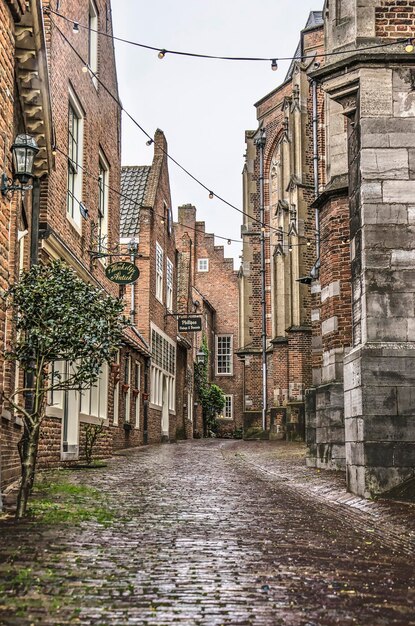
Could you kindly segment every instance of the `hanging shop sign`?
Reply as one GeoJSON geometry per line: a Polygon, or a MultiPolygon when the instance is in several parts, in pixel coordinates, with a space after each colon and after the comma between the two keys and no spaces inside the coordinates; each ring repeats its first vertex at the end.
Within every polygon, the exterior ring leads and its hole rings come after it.
{"type": "Polygon", "coordinates": [[[196,332],[202,330],[202,318],[199,316],[192,317],[178,316],[178,332],[196,332]]]}
{"type": "Polygon", "coordinates": [[[132,263],[125,261],[120,261],[109,264],[105,271],[107,278],[113,282],[122,285],[129,284],[135,282],[139,277],[140,273],[138,267],[132,263]]]}

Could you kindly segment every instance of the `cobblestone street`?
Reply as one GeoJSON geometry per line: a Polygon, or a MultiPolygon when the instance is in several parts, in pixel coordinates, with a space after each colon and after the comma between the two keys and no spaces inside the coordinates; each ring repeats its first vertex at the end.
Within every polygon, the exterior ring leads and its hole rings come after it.
{"type": "Polygon", "coordinates": [[[365,501],[345,493],[343,476],[304,468],[304,446],[277,442],[250,442],[218,440],[204,440],[141,448],[113,458],[105,469],[66,473],[72,482],[89,485],[104,493],[114,517],[109,524],[86,520],[76,527],[65,525],[48,526],[30,522],[17,525],[10,520],[1,522],[0,573],[1,590],[0,621],[3,626],[39,624],[52,625],[71,624],[117,626],[133,624],[160,626],[171,624],[211,626],[224,624],[263,625],[415,625],[415,580],[413,560],[415,531],[414,508],[411,504],[365,501]],[[29,571],[28,580],[21,573],[29,571]]]}

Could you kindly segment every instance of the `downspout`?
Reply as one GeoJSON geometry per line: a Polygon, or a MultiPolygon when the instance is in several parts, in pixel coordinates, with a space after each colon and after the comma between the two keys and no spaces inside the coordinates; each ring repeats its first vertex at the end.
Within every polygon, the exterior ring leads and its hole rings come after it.
{"type": "MultiPolygon", "coordinates": [[[[131,292],[130,313],[130,320],[132,325],[134,326],[135,324],[135,284],[133,281],[131,284],[131,292]]],[[[130,259],[131,263],[135,265],[135,256],[134,252],[131,252],[130,259]]]]}
{"type": "Polygon", "coordinates": [[[260,236],[261,258],[261,267],[260,271],[261,277],[261,317],[262,321],[261,328],[262,360],[262,429],[266,431],[267,397],[267,375],[266,332],[266,292],[265,259],[265,227],[264,218],[265,214],[264,199],[264,154],[266,138],[265,131],[262,127],[260,130],[260,136],[255,142],[259,150],[260,164],[259,190],[260,202],[260,220],[261,232],[260,236]]]}
{"type": "MultiPolygon", "coordinates": [[[[319,166],[318,143],[318,114],[317,91],[317,81],[311,78],[312,96],[312,117],[313,139],[313,167],[314,191],[315,199],[317,199],[319,192],[319,166]]],[[[315,233],[316,255],[316,262],[312,271],[313,277],[317,278],[319,273],[320,261],[320,229],[319,210],[316,206],[315,211],[315,233]]]]}
{"type": "MultiPolygon", "coordinates": [[[[30,248],[30,268],[38,264],[39,256],[39,226],[40,204],[40,179],[34,176],[33,179],[32,204],[31,221],[30,248]]],[[[33,392],[28,390],[25,394],[25,409],[31,414],[33,410],[33,392]]],[[[33,389],[34,381],[33,371],[28,370],[25,374],[25,387],[28,389],[33,389]]]]}

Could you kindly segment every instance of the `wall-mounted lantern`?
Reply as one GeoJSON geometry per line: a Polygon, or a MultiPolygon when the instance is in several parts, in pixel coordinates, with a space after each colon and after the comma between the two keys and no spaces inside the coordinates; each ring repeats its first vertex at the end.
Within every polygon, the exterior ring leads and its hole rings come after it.
{"type": "Polygon", "coordinates": [[[196,361],[198,365],[204,365],[206,361],[206,356],[205,352],[201,349],[200,348],[196,354],[196,361]]]}
{"type": "Polygon", "coordinates": [[[35,156],[40,151],[34,138],[30,135],[24,134],[19,134],[16,138],[12,146],[13,165],[14,175],[13,179],[9,179],[4,172],[1,177],[1,192],[4,197],[9,192],[17,190],[24,191],[32,188],[32,185],[27,185],[28,181],[33,178],[33,168],[35,156]],[[20,185],[13,184],[16,178],[20,185]]]}

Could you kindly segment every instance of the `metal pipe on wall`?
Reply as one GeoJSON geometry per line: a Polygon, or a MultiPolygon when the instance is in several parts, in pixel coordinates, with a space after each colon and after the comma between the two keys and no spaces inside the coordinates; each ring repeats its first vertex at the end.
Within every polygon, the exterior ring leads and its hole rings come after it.
{"type": "Polygon", "coordinates": [[[261,335],[262,357],[262,428],[266,431],[267,397],[267,380],[266,327],[266,282],[265,259],[265,225],[264,221],[265,217],[264,196],[264,154],[266,139],[265,130],[261,127],[259,138],[254,141],[259,151],[259,165],[260,169],[259,184],[260,212],[261,235],[260,236],[261,260],[261,267],[260,271],[261,275],[261,335]]]}
{"type": "MultiPolygon", "coordinates": [[[[318,112],[317,89],[317,82],[313,79],[311,79],[312,95],[312,117],[313,139],[313,167],[314,189],[315,198],[317,198],[319,194],[319,166],[318,143],[318,112]]],[[[315,226],[316,234],[315,238],[316,242],[316,259],[317,257],[316,268],[319,264],[320,254],[320,232],[319,209],[315,208],[315,226]]]]}

